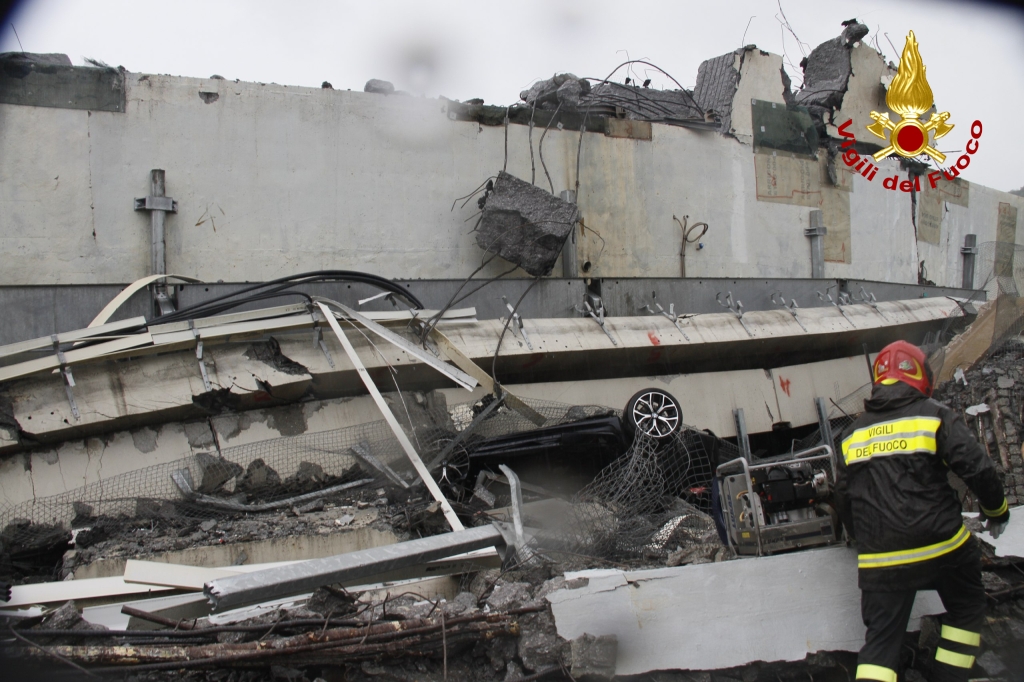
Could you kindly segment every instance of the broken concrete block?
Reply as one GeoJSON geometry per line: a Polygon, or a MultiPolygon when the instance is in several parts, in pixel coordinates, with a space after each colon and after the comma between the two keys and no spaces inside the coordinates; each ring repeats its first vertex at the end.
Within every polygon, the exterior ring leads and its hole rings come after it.
{"type": "Polygon", "coordinates": [[[492,667],[495,671],[499,671],[507,669],[507,664],[516,657],[517,647],[515,639],[511,638],[499,638],[491,639],[486,645],[486,652],[492,667]]]}
{"type": "Polygon", "coordinates": [[[460,592],[453,600],[445,602],[443,606],[446,615],[468,615],[478,610],[478,605],[477,598],[470,592],[460,592]]]}
{"type": "Polygon", "coordinates": [[[572,111],[579,106],[580,97],[590,93],[591,87],[589,81],[581,79],[570,73],[555,74],[551,79],[540,81],[534,84],[527,90],[521,91],[520,96],[522,100],[531,105],[546,109],[555,109],[560,102],[564,107],[572,111]]]}
{"type": "Polygon", "coordinates": [[[609,635],[595,636],[588,633],[570,641],[571,673],[573,677],[590,676],[605,679],[612,679],[615,674],[615,668],[617,653],[617,639],[615,635],[609,635]]]}
{"type": "Polygon", "coordinates": [[[265,488],[278,486],[282,483],[279,474],[265,463],[262,458],[258,458],[250,463],[246,470],[244,475],[239,479],[237,487],[240,490],[246,492],[253,492],[265,488]]]}
{"type": "Polygon", "coordinates": [[[327,476],[320,465],[305,461],[301,461],[296,472],[290,479],[296,483],[301,484],[319,484],[327,481],[327,476]]]}
{"type": "Polygon", "coordinates": [[[177,510],[173,502],[165,500],[146,498],[138,498],[136,502],[135,517],[142,519],[167,518],[172,518],[178,515],[177,510]]]}
{"type": "Polygon", "coordinates": [[[104,626],[94,624],[84,620],[78,611],[74,601],[70,600],[57,609],[48,614],[42,622],[29,629],[76,630],[107,630],[104,626]]]}
{"type": "Polygon", "coordinates": [[[364,86],[364,92],[384,94],[391,94],[395,92],[395,88],[392,83],[384,80],[376,79],[369,79],[364,86]]]}
{"type": "Polygon", "coordinates": [[[88,524],[92,520],[96,518],[93,507],[81,501],[76,500],[71,504],[75,515],[72,521],[72,527],[79,527],[88,524]]]}
{"type": "Polygon", "coordinates": [[[219,490],[225,483],[243,472],[242,467],[236,463],[230,462],[222,457],[207,453],[197,453],[196,460],[201,472],[201,481],[197,491],[204,494],[211,494],[219,490]]]}
{"type": "Polygon", "coordinates": [[[521,629],[523,633],[520,637],[518,644],[519,657],[524,667],[533,672],[553,666],[569,662],[563,658],[568,658],[568,642],[557,635],[554,619],[550,612],[545,611],[523,615],[520,619],[521,629]]]}
{"type": "Polygon", "coordinates": [[[531,601],[531,584],[523,582],[507,582],[503,580],[498,580],[489,596],[485,599],[485,603],[494,611],[504,611],[521,606],[531,601]]]}
{"type": "Polygon", "coordinates": [[[847,25],[841,35],[817,46],[801,64],[804,71],[804,81],[802,89],[795,95],[795,101],[799,104],[806,106],[819,116],[841,106],[847,90],[849,79],[852,73],[851,50],[853,44],[868,33],[868,27],[858,22],[847,25]]]}
{"type": "Polygon", "coordinates": [[[1003,389],[1008,389],[1013,387],[1015,383],[1013,379],[1005,376],[999,376],[997,379],[997,384],[998,388],[1003,389]]]}
{"type": "Polygon", "coordinates": [[[490,569],[476,573],[471,581],[468,589],[479,601],[483,596],[497,580],[501,573],[498,569],[490,569]]]}
{"type": "Polygon", "coordinates": [[[486,197],[480,222],[477,231],[477,244],[485,250],[497,254],[535,276],[546,275],[550,273],[566,239],[577,222],[578,210],[575,205],[554,196],[548,192],[502,171],[495,182],[493,189],[486,197]]]}
{"type": "Polygon", "coordinates": [[[693,96],[698,105],[704,110],[707,116],[714,115],[721,121],[720,131],[727,132],[731,129],[731,116],[733,101],[739,84],[740,74],[736,67],[739,60],[737,56],[743,50],[731,52],[702,62],[699,68],[693,96]]]}

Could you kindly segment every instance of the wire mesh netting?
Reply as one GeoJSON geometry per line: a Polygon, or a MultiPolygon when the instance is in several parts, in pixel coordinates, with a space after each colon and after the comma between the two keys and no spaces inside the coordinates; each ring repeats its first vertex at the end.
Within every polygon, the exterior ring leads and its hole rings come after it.
{"type": "MultiPolygon", "coordinates": [[[[173,461],[127,472],[61,494],[32,500],[0,509],[0,553],[48,546],[68,537],[71,528],[89,525],[98,518],[143,519],[202,519],[234,514],[287,510],[308,502],[352,493],[354,489],[409,485],[418,480],[411,464],[384,420],[334,430],[275,439],[189,455],[173,461]]],[[[484,402],[456,404],[449,408],[442,393],[384,394],[424,461],[429,463],[486,407],[484,402]]],[[[480,422],[472,437],[477,440],[536,429],[537,425],[515,411],[502,405],[480,422]]],[[[550,426],[580,420],[599,414],[615,414],[615,410],[598,406],[574,406],[531,399],[527,402],[550,426]]]]}
{"type": "Polygon", "coordinates": [[[711,514],[711,487],[717,462],[738,457],[739,450],[729,443],[690,427],[683,427],[663,441],[638,434],[626,453],[603,469],[591,483],[574,495],[562,513],[560,522],[536,538],[535,551],[571,563],[574,558],[601,559],[615,562],[664,561],[674,554],[676,563],[707,560],[721,547],[711,514]]]}

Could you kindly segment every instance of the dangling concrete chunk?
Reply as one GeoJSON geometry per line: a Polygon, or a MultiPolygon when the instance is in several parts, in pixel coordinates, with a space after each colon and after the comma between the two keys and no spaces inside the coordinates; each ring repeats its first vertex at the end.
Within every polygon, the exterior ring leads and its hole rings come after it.
{"type": "Polygon", "coordinates": [[[539,276],[550,274],[563,245],[578,219],[578,210],[575,205],[556,197],[544,190],[502,171],[484,200],[482,217],[477,232],[477,244],[485,250],[494,253],[519,266],[532,275],[539,276]]]}

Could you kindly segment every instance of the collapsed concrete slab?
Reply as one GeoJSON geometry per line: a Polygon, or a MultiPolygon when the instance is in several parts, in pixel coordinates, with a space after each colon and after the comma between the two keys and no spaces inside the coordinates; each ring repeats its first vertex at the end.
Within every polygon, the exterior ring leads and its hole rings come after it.
{"type": "MultiPolygon", "coordinates": [[[[782,310],[697,315],[675,323],[662,316],[605,318],[603,327],[590,318],[525,320],[530,346],[508,332],[495,365],[500,379],[507,384],[613,378],[781,367],[861,354],[865,343],[874,350],[897,338],[920,338],[941,326],[958,307],[949,299],[927,298],[865,305],[800,309],[799,319],[782,310]]],[[[9,422],[17,425],[19,441],[6,446],[9,453],[33,443],[50,443],[174,420],[183,420],[295,401],[302,397],[322,399],[366,394],[351,361],[336,349],[331,360],[304,335],[274,337],[288,367],[301,366],[303,371],[284,371],[254,357],[248,345],[226,346],[209,350],[205,362],[211,390],[206,390],[193,349],[113,363],[97,362],[76,367],[75,403],[81,418],[75,419],[60,375],[43,374],[7,383],[2,397],[10,406],[9,422]]],[[[426,390],[453,386],[449,379],[401,348],[394,347],[383,358],[364,336],[351,338],[359,357],[380,387],[396,382],[405,390],[426,390]]],[[[446,326],[445,333],[462,352],[489,372],[504,324],[500,319],[446,326]]],[[[419,342],[408,329],[395,331],[412,344],[419,342]]]]}
{"type": "MultiPolygon", "coordinates": [[[[581,586],[563,588],[548,595],[560,637],[573,640],[586,634],[615,637],[617,641],[616,675],[635,675],[658,670],[713,670],[738,666],[755,661],[798,661],[818,651],[857,651],[862,646],[865,629],[861,620],[855,549],[834,547],[761,558],[640,571],[594,570],[566,573],[566,583],[581,586]]],[[[910,631],[918,629],[921,616],[944,612],[941,602],[935,592],[920,592],[910,622],[910,631]]]]}

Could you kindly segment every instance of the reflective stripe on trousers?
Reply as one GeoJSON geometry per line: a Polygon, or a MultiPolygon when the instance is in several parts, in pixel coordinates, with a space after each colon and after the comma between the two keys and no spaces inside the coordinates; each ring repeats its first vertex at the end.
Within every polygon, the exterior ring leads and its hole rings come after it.
{"type": "Polygon", "coordinates": [[[897,673],[893,670],[882,666],[866,664],[860,664],[857,669],[856,680],[871,680],[881,682],[897,682],[897,673]]]}
{"type": "Polygon", "coordinates": [[[932,559],[949,553],[961,547],[970,537],[970,533],[963,524],[958,532],[949,540],[923,547],[898,551],[872,554],[858,554],[858,569],[880,568],[915,563],[932,559]]]}
{"type": "Polygon", "coordinates": [[[940,635],[941,640],[935,654],[935,661],[956,668],[969,669],[973,667],[976,653],[981,641],[980,633],[970,631],[943,624],[940,635]]]}

